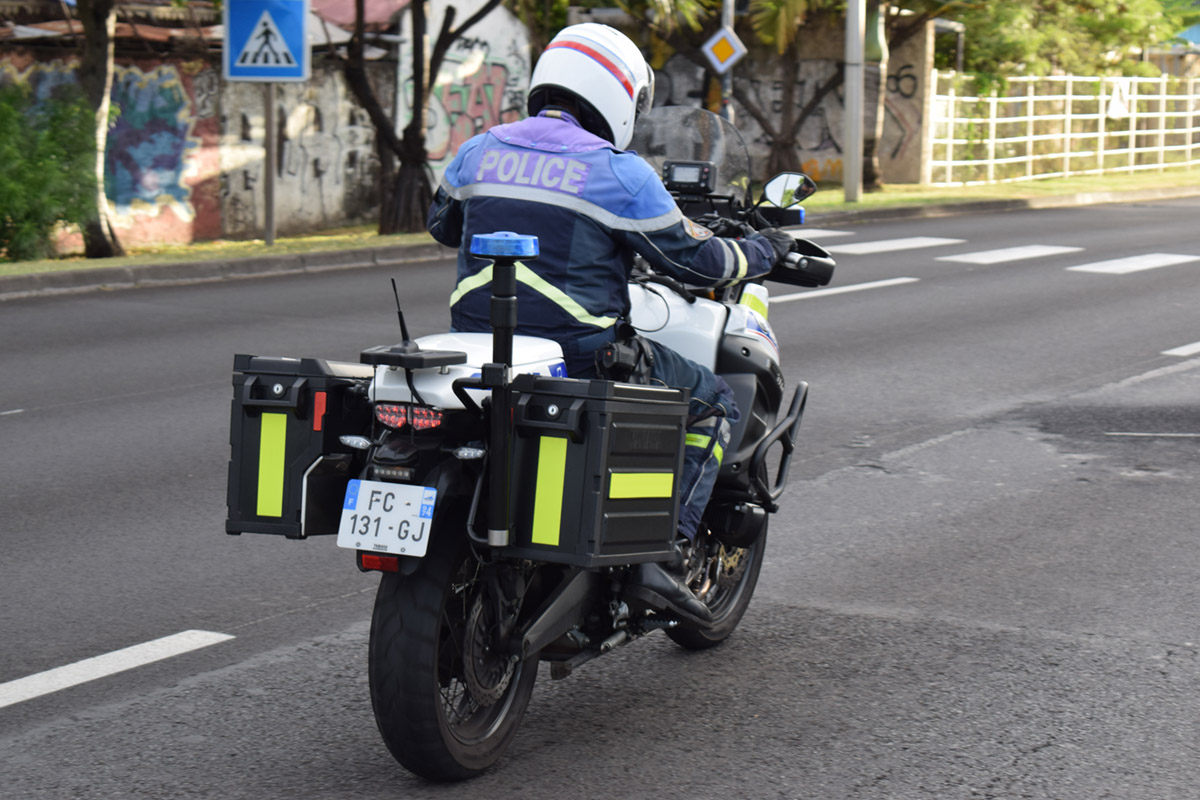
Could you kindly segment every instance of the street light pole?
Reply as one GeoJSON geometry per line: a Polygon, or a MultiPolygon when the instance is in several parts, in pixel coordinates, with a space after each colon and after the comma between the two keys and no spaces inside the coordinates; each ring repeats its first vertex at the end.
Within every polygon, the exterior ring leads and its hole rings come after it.
{"type": "Polygon", "coordinates": [[[856,202],[861,198],[862,188],[863,132],[863,97],[864,75],[863,59],[865,36],[865,0],[848,0],[845,36],[845,85],[843,163],[843,182],[846,202],[856,202]]]}

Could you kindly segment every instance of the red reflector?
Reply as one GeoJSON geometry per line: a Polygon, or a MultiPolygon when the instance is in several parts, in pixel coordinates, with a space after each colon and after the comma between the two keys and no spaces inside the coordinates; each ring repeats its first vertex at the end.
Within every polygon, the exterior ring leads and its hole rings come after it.
{"type": "Polygon", "coordinates": [[[399,562],[397,557],[368,553],[360,553],[360,564],[363,569],[387,572],[398,572],[399,568],[399,562]]]}
{"type": "Polygon", "coordinates": [[[313,430],[317,432],[322,432],[323,420],[326,410],[326,402],[327,400],[325,392],[316,392],[314,396],[313,430]]]}

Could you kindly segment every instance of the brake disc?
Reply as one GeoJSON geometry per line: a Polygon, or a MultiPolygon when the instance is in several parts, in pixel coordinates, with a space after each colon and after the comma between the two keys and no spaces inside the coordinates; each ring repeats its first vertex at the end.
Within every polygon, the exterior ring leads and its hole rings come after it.
{"type": "Polygon", "coordinates": [[[468,615],[463,636],[463,665],[464,679],[472,698],[481,706],[488,706],[500,700],[508,689],[515,671],[515,663],[505,654],[495,647],[494,633],[498,628],[494,615],[494,605],[485,601],[485,592],[478,592],[468,615]]]}
{"type": "Polygon", "coordinates": [[[726,587],[733,586],[739,583],[749,563],[749,548],[734,548],[722,545],[718,557],[721,568],[717,582],[719,586],[726,587]]]}

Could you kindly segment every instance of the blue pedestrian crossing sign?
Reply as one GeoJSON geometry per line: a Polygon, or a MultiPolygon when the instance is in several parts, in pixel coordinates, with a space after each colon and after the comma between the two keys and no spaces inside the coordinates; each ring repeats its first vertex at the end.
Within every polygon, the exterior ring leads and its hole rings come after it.
{"type": "Polygon", "coordinates": [[[225,41],[224,46],[224,78],[230,81],[287,82],[308,81],[310,74],[310,51],[307,34],[309,15],[309,0],[224,0],[225,41]]]}

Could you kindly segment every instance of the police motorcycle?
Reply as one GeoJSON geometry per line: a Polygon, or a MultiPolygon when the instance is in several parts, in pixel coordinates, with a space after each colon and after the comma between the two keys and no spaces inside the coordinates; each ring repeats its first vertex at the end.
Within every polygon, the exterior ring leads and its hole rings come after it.
{"type": "MultiPolygon", "coordinates": [[[[540,662],[548,662],[551,679],[563,679],[590,660],[659,630],[686,649],[709,649],[729,637],[747,610],[763,562],[769,514],[777,510],[806,399],[807,385],[801,382],[787,394],[778,344],[767,321],[768,293],[761,280],[715,291],[694,289],[644,270],[636,271],[630,289],[634,329],[721,373],[734,390],[741,413],[723,457],[721,475],[694,542],[677,541],[677,480],[683,462],[688,406],[686,391],[607,380],[576,380],[565,376],[561,351],[554,341],[516,335],[516,262],[537,257],[536,238],[503,232],[474,239],[472,252],[493,261],[492,334],[442,333],[411,340],[400,312],[402,343],[362,350],[359,363],[237,355],[235,359],[227,533],[272,533],[294,538],[336,533],[338,546],[354,551],[360,570],[381,572],[370,628],[368,671],[373,712],[386,747],[407,769],[433,780],[459,780],[483,772],[507,751],[529,702],[540,662]],[[637,564],[665,562],[711,610],[711,622],[684,618],[638,594],[630,578],[637,564]]],[[[732,124],[699,108],[660,108],[642,116],[633,147],[657,167],[685,213],[717,226],[778,226],[803,221],[799,201],[816,190],[809,177],[786,173],[765,184],[765,200],[751,204],[747,148],[732,124]]],[[[828,284],[835,262],[817,245],[798,239],[795,254],[767,280],[808,287],[828,284]]],[[[619,369],[622,352],[604,353],[619,369]]]]}

